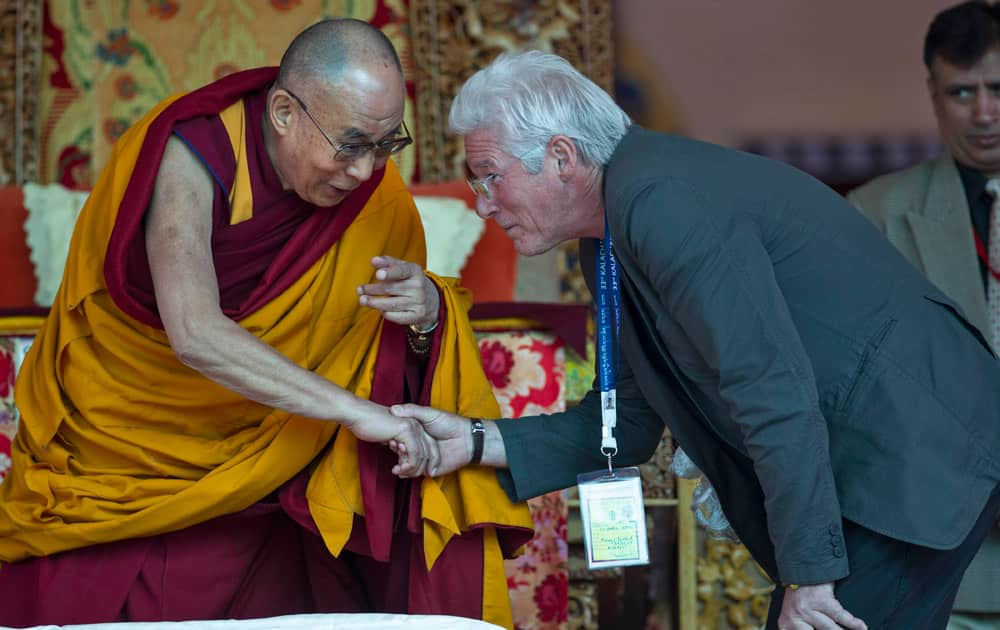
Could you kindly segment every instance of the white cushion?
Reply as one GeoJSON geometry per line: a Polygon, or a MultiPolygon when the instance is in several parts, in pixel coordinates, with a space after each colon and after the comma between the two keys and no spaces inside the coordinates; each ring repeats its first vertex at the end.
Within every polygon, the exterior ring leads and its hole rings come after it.
{"type": "Polygon", "coordinates": [[[485,230],[485,222],[466,206],[462,200],[449,197],[425,196],[416,196],[414,199],[423,224],[427,249],[427,269],[441,276],[458,277],[468,258],[485,230]]]}
{"type": "Polygon", "coordinates": [[[40,185],[27,182],[23,188],[24,200],[27,216],[24,227],[37,282],[37,288],[34,298],[37,305],[50,306],[60,285],[76,220],[87,198],[88,193],[70,190],[59,184],[40,185]]]}

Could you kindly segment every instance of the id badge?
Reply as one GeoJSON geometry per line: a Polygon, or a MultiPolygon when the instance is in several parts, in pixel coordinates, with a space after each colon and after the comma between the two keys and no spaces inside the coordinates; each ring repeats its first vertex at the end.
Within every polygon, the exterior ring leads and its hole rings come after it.
{"type": "Polygon", "coordinates": [[[589,569],[648,564],[648,546],[646,524],[639,469],[635,467],[610,470],[603,470],[577,475],[581,515],[588,565],[589,569]]]}

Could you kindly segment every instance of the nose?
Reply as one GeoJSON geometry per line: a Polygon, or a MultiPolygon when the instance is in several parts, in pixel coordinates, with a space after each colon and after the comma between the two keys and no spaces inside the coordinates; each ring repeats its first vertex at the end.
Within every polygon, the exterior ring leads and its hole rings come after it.
{"type": "Polygon", "coordinates": [[[987,86],[980,86],[973,104],[973,115],[976,122],[982,124],[989,124],[995,121],[1000,111],[1000,97],[992,90],[987,86]]]}
{"type": "Polygon", "coordinates": [[[481,194],[476,194],[476,205],[475,210],[477,215],[481,218],[485,220],[491,217],[496,211],[496,206],[491,200],[487,199],[485,195],[481,194]]]}
{"type": "Polygon", "coordinates": [[[350,163],[347,169],[347,173],[361,182],[367,181],[371,176],[374,169],[375,157],[373,151],[366,151],[363,155],[359,156],[350,163]]]}

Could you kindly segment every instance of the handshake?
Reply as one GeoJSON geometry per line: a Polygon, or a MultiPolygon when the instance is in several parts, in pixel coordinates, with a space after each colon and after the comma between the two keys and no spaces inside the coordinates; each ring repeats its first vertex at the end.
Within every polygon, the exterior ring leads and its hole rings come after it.
{"type": "Polygon", "coordinates": [[[400,459],[391,472],[402,478],[445,475],[472,463],[478,453],[481,464],[501,466],[505,463],[500,435],[492,421],[482,421],[482,431],[473,432],[474,423],[472,419],[428,407],[410,404],[392,405],[388,410],[398,423],[399,432],[384,442],[400,459]]]}

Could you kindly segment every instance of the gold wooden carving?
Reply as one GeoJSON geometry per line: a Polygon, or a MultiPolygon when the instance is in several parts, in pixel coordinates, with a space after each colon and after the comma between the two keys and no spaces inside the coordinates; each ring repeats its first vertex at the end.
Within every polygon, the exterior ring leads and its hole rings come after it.
{"type": "Polygon", "coordinates": [[[567,303],[574,303],[583,304],[590,303],[592,299],[580,270],[580,262],[578,241],[566,241],[559,246],[559,255],[557,259],[557,271],[559,275],[559,283],[560,301],[567,303]]]}
{"type": "Polygon", "coordinates": [[[42,12],[43,0],[0,0],[0,185],[20,184],[37,180],[39,143],[38,119],[42,38],[42,12]]]}
{"type": "Polygon", "coordinates": [[[643,495],[647,500],[673,500],[675,496],[675,478],[670,469],[673,453],[673,442],[669,431],[664,431],[660,443],[651,459],[640,466],[640,470],[642,479],[643,495]]]}
{"type": "Polygon", "coordinates": [[[501,52],[532,48],[553,52],[566,58],[582,72],[604,88],[610,90],[613,77],[610,3],[593,0],[411,0],[410,15],[417,99],[419,168],[421,182],[438,182],[464,177],[460,140],[448,132],[447,117],[451,102],[464,81],[501,52]]]}
{"type": "MultiPolygon", "coordinates": [[[[568,616],[566,626],[567,630],[599,630],[598,586],[602,581],[616,584],[620,589],[623,572],[622,568],[614,568],[591,570],[587,568],[586,555],[582,540],[582,530],[574,535],[573,530],[579,530],[579,523],[569,524],[570,535],[567,565],[569,582],[568,589],[568,616]]],[[[578,511],[574,509],[574,514],[569,517],[575,520],[579,519],[578,511]]]]}
{"type": "Polygon", "coordinates": [[[568,611],[567,630],[598,630],[597,591],[596,581],[590,580],[586,581],[572,580],[568,588],[568,611]]]}
{"type": "Polygon", "coordinates": [[[766,621],[770,599],[770,594],[774,587],[765,573],[753,559],[747,549],[741,544],[712,539],[706,536],[702,530],[698,535],[704,539],[703,554],[697,561],[697,595],[700,602],[700,610],[698,616],[698,630],[755,630],[762,627],[766,621]]]}

